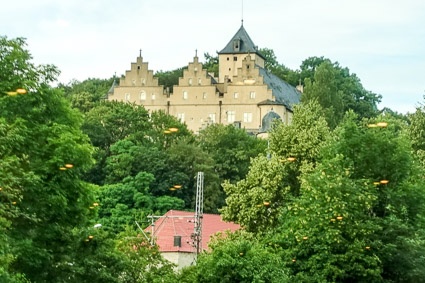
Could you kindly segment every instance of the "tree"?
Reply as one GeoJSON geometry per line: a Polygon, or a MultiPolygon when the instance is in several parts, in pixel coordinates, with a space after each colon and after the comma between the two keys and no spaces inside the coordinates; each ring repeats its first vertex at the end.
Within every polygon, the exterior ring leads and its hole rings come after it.
{"type": "Polygon", "coordinates": [[[319,161],[312,172],[310,167],[302,171],[300,196],[282,210],[281,223],[271,237],[281,248],[283,259],[291,270],[294,281],[348,281],[365,282],[389,280],[415,282],[421,279],[425,271],[423,264],[424,241],[423,216],[425,201],[423,179],[417,177],[425,172],[410,157],[410,145],[400,121],[389,117],[379,117],[375,120],[364,121],[359,124],[356,115],[351,112],[346,117],[341,126],[336,129],[336,139],[321,151],[319,161]],[[377,127],[375,123],[384,121],[388,122],[388,126],[377,127]]]}
{"type": "Polygon", "coordinates": [[[379,281],[381,272],[380,261],[375,255],[375,251],[381,247],[378,239],[374,239],[374,235],[380,228],[371,218],[368,213],[373,206],[377,198],[377,189],[372,183],[364,184],[363,180],[350,180],[350,173],[353,169],[341,154],[329,160],[325,159],[314,171],[303,178],[300,197],[283,209],[281,219],[281,225],[275,233],[273,242],[278,244],[281,248],[282,259],[286,267],[290,269],[293,281],[313,282],[337,282],[341,281],[370,282],[379,281]]]}
{"type": "Polygon", "coordinates": [[[13,126],[18,139],[5,140],[6,144],[2,146],[1,159],[8,164],[0,169],[0,176],[12,175],[6,179],[6,190],[20,179],[24,182],[15,187],[18,198],[12,203],[21,213],[12,216],[8,233],[11,254],[16,257],[9,267],[15,273],[25,273],[30,280],[40,281],[53,280],[60,275],[56,267],[65,260],[74,239],[68,231],[87,225],[90,212],[88,208],[93,201],[93,192],[79,179],[92,163],[92,148],[89,143],[88,137],[81,132],[82,119],[78,111],[72,110],[60,91],[52,88],[48,85],[59,72],[52,66],[34,66],[31,62],[31,56],[24,48],[26,42],[22,39],[9,40],[1,37],[0,92],[0,113],[1,129],[7,129],[13,126]],[[16,89],[26,89],[17,93],[16,89]]]}
{"type": "Polygon", "coordinates": [[[159,214],[163,214],[171,209],[182,209],[184,206],[184,201],[178,198],[169,196],[154,197],[150,192],[149,186],[154,180],[153,175],[145,172],[140,172],[134,177],[128,176],[123,179],[122,182],[110,185],[106,185],[101,188],[99,198],[100,202],[99,217],[99,222],[109,230],[115,232],[121,232],[126,225],[130,225],[134,226],[135,221],[140,216],[144,216],[155,212],[159,214]]]}
{"type": "Polygon", "coordinates": [[[85,114],[85,120],[82,129],[90,138],[93,145],[98,148],[94,156],[96,163],[84,177],[86,181],[102,185],[104,184],[106,176],[105,168],[106,160],[110,155],[110,147],[116,142],[125,138],[132,138],[136,140],[144,140],[144,133],[149,129],[148,112],[142,106],[114,101],[103,101],[93,108],[85,114]]]}
{"type": "Polygon", "coordinates": [[[74,98],[74,96],[84,93],[92,102],[99,102],[107,93],[116,78],[112,77],[108,79],[89,78],[81,82],[76,80],[73,80],[67,84],[59,83],[58,87],[64,91],[65,96],[72,101],[74,98]]]}
{"type": "Polygon", "coordinates": [[[412,146],[418,157],[422,162],[425,167],[425,130],[424,132],[425,126],[425,107],[423,106],[421,107],[417,107],[415,113],[408,115],[408,117],[410,124],[408,133],[412,142],[412,146]]]}
{"type": "Polygon", "coordinates": [[[290,199],[290,188],[285,181],[291,176],[288,176],[288,167],[292,167],[294,164],[286,163],[282,164],[279,158],[275,157],[269,160],[264,156],[259,156],[253,160],[249,171],[245,179],[233,184],[227,181],[222,185],[226,194],[226,205],[220,211],[224,220],[229,221],[233,221],[241,225],[249,232],[264,233],[270,230],[277,225],[277,221],[279,214],[279,209],[286,201],[290,199]]]}
{"type": "Polygon", "coordinates": [[[228,182],[222,185],[227,196],[226,201],[227,206],[221,210],[224,219],[238,223],[245,227],[248,231],[267,232],[277,225],[277,221],[280,211],[280,207],[298,195],[300,185],[299,178],[301,165],[314,167],[320,151],[327,143],[331,136],[330,131],[325,120],[322,115],[320,105],[312,102],[307,104],[298,106],[294,109],[294,114],[291,125],[277,124],[270,134],[270,148],[272,155],[270,160],[264,156],[260,156],[252,160],[250,168],[246,178],[232,185],[228,182]],[[287,161],[289,157],[295,158],[295,161],[287,161]],[[263,203],[269,203],[266,207],[263,203]]]}
{"type": "Polygon", "coordinates": [[[107,150],[113,144],[118,141],[131,136],[137,139],[143,139],[143,133],[148,130],[149,126],[148,118],[148,112],[141,106],[134,104],[126,103],[115,101],[102,101],[99,105],[89,111],[86,115],[85,122],[82,128],[85,133],[89,136],[94,146],[107,150]]]}
{"type": "Polygon", "coordinates": [[[218,55],[214,56],[210,55],[207,51],[205,54],[204,52],[205,62],[203,65],[203,68],[207,69],[207,73],[214,73],[214,77],[218,77],[219,69],[219,64],[218,55]]]}
{"type": "Polygon", "coordinates": [[[185,201],[186,208],[194,209],[195,205],[196,191],[196,177],[198,172],[204,172],[204,211],[210,213],[216,213],[218,209],[224,204],[224,194],[220,186],[220,182],[219,177],[214,168],[214,161],[211,156],[195,144],[182,140],[170,146],[167,152],[170,158],[169,160],[176,172],[174,178],[178,177],[187,180],[183,184],[183,189],[179,190],[176,195],[185,201]]]}
{"type": "Polygon", "coordinates": [[[245,232],[237,232],[233,233],[218,233],[211,242],[211,251],[200,255],[196,267],[197,281],[202,282],[288,282],[286,271],[282,266],[283,264],[279,256],[275,254],[272,248],[264,245],[251,235],[245,232]]]}
{"type": "Polygon", "coordinates": [[[314,75],[314,83],[309,79],[305,79],[305,87],[303,95],[301,97],[301,101],[305,102],[313,100],[317,100],[323,109],[327,121],[331,128],[335,128],[341,119],[344,113],[344,107],[341,90],[339,90],[337,82],[337,71],[329,62],[324,61],[317,69],[314,75]]]}
{"type": "Polygon", "coordinates": [[[333,62],[325,57],[309,57],[301,63],[300,79],[305,83],[304,93],[302,99],[304,101],[310,100],[316,98],[325,110],[329,108],[327,116],[328,121],[333,128],[341,119],[344,113],[349,110],[353,110],[360,118],[370,118],[378,115],[377,104],[381,101],[381,96],[364,89],[358,77],[354,74],[350,72],[348,68],[341,67],[338,62],[333,62]],[[332,113],[337,116],[332,118],[332,113]]]}
{"type": "Polygon", "coordinates": [[[171,94],[173,91],[173,87],[174,85],[178,85],[180,76],[181,77],[183,77],[183,71],[188,67],[183,67],[170,71],[163,71],[161,70],[155,73],[154,77],[158,77],[158,83],[159,85],[163,85],[167,90],[168,88],[171,94]]]}
{"type": "Polygon", "coordinates": [[[249,135],[247,133],[244,129],[238,129],[231,125],[226,126],[219,124],[213,124],[201,131],[199,137],[199,143],[202,149],[209,153],[213,158],[215,162],[215,169],[222,180],[229,180],[233,183],[242,179],[246,176],[250,164],[250,160],[266,150],[266,141],[249,135]]]}

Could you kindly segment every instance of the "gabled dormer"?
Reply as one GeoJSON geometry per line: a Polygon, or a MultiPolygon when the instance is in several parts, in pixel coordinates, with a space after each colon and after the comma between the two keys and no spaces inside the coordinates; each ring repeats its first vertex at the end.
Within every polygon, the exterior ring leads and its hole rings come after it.
{"type": "Polygon", "coordinates": [[[237,75],[237,70],[242,67],[242,61],[249,55],[252,61],[254,61],[255,65],[259,65],[260,67],[264,67],[264,56],[260,54],[257,47],[249,36],[245,29],[243,24],[226,46],[218,53],[219,57],[219,83],[224,83],[225,77],[229,80],[237,75]]]}

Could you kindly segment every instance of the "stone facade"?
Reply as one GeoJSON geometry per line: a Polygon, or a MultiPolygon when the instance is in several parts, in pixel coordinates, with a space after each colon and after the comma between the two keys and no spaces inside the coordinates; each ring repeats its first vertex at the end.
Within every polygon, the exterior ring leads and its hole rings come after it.
{"type": "Polygon", "coordinates": [[[264,69],[264,57],[260,54],[242,25],[239,30],[223,50],[219,52],[219,78],[212,77],[203,67],[197,56],[189,63],[177,85],[173,87],[173,93],[169,93],[163,86],[159,86],[157,78],[153,77],[153,72],[148,69],[148,63],[144,62],[141,56],[137,57],[136,63],[131,63],[131,68],[120,81],[119,85],[114,85],[108,93],[108,99],[129,102],[140,104],[150,111],[162,110],[186,123],[189,129],[196,133],[205,126],[212,123],[231,124],[239,126],[250,132],[257,134],[269,130],[262,127],[263,118],[271,111],[275,112],[282,121],[289,124],[292,118],[292,105],[299,103],[300,92],[264,69]]]}

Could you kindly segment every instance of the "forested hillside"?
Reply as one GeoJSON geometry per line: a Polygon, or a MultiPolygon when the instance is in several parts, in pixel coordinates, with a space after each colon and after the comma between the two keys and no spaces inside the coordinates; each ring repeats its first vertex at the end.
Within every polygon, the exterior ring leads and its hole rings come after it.
{"type": "MultiPolygon", "coordinates": [[[[337,63],[322,57],[310,57],[303,61],[299,70],[292,70],[279,63],[271,49],[261,50],[267,60],[266,68],[293,85],[304,84],[302,103],[295,107],[291,125],[276,122],[267,142],[232,126],[209,125],[196,136],[174,117],[162,112],[148,112],[143,106],[102,99],[116,78],[76,81],[52,87],[60,71],[53,65],[34,65],[24,39],[0,37],[0,225],[0,282],[363,282],[425,282],[425,106],[419,106],[414,114],[404,115],[386,109],[380,112],[377,107],[381,96],[365,89],[357,76],[337,63]],[[171,209],[194,211],[197,171],[204,171],[204,212],[221,214],[225,220],[239,223],[243,228],[236,232],[217,235],[210,245],[211,250],[200,255],[196,265],[178,271],[138,234],[135,220],[143,222],[149,214],[161,215],[171,209]]],[[[182,69],[156,72],[160,83],[171,89],[182,73],[182,69]]],[[[206,54],[205,67],[211,72],[218,72],[217,57],[206,54]]]]}

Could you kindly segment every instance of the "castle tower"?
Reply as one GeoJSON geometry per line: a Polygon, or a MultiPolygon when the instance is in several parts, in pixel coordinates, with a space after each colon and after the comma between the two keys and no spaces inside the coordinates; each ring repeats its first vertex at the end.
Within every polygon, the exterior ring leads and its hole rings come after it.
{"type": "Polygon", "coordinates": [[[229,83],[233,77],[237,75],[237,70],[242,67],[242,62],[246,56],[250,55],[252,61],[257,65],[264,68],[265,57],[258,52],[258,48],[253,42],[246,31],[242,24],[240,28],[237,32],[225,47],[218,53],[219,57],[219,83],[224,83],[226,77],[229,83]]]}

